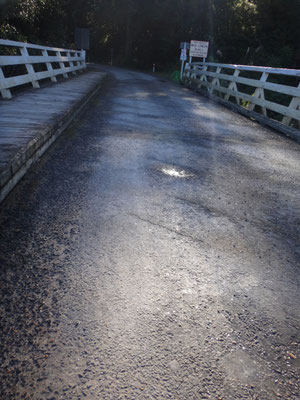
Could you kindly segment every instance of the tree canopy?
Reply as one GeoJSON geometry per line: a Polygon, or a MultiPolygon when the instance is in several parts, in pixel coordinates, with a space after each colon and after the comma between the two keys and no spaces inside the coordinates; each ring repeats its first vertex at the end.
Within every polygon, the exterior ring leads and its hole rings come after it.
{"type": "Polygon", "coordinates": [[[209,57],[212,61],[288,67],[295,67],[300,48],[300,0],[0,0],[0,37],[8,39],[25,41],[60,47],[74,47],[74,32],[76,27],[90,29],[91,39],[90,58],[96,61],[108,61],[113,51],[115,63],[143,68],[149,68],[154,63],[160,66],[166,66],[176,62],[179,57],[179,45],[180,41],[201,40],[208,40],[210,44],[209,57]]]}

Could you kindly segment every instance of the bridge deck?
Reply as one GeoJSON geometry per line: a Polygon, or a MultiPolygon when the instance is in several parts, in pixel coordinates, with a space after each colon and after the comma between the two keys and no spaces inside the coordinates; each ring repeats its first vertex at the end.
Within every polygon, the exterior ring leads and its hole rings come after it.
{"type": "Polygon", "coordinates": [[[43,87],[39,89],[31,89],[21,92],[11,99],[0,101],[0,203],[1,201],[1,190],[13,177],[16,172],[43,146],[65,125],[69,122],[71,117],[78,111],[98,87],[105,74],[97,70],[91,70],[86,73],[78,75],[76,77],[43,87]]]}
{"type": "Polygon", "coordinates": [[[36,167],[20,184],[0,207],[0,310],[1,316],[0,399],[16,399],[146,399],[227,399],[299,400],[300,352],[300,245],[300,148],[298,144],[191,91],[154,76],[106,66],[110,77],[80,119],[36,167]]]}

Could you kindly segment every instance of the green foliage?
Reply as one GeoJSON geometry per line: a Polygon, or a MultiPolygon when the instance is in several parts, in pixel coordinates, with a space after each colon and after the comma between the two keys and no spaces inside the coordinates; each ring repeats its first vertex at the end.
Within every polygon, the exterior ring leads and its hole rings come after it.
{"type": "Polygon", "coordinates": [[[110,61],[112,52],[114,63],[129,65],[141,68],[151,68],[153,63],[162,66],[167,66],[179,60],[179,42],[194,40],[210,40],[209,60],[221,62],[267,65],[277,67],[295,67],[295,53],[300,49],[300,25],[298,21],[300,14],[300,0],[295,0],[0,0],[0,37],[24,41],[24,40],[56,46],[73,46],[75,27],[90,28],[91,36],[90,58],[100,61],[110,61]]]}
{"type": "Polygon", "coordinates": [[[180,81],[180,67],[179,63],[176,64],[167,66],[161,70],[160,68],[156,69],[156,73],[157,73],[164,78],[166,78],[172,81],[179,83],[180,81]]]}

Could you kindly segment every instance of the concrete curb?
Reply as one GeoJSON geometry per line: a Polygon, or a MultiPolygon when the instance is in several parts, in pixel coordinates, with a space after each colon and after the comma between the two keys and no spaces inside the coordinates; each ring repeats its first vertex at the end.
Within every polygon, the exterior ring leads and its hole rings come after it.
{"type": "Polygon", "coordinates": [[[17,151],[17,152],[0,173],[0,204],[34,164],[38,162],[40,158],[51,145],[72,122],[85,107],[88,103],[97,93],[101,87],[104,79],[106,78],[107,74],[103,74],[96,87],[95,87],[87,93],[69,109],[63,115],[61,114],[53,121],[46,126],[32,139],[23,147],[17,151]]]}

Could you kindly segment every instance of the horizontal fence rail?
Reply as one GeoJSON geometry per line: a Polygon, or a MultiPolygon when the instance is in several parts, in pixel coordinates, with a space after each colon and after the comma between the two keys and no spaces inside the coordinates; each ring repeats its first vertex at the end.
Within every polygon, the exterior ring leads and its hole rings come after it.
{"type": "Polygon", "coordinates": [[[222,103],[234,104],[240,109],[247,110],[254,115],[259,114],[267,120],[273,120],[289,128],[299,131],[300,127],[300,70],[237,65],[212,63],[187,63],[183,75],[183,82],[187,85],[208,96],[220,99],[222,103]]]}
{"type": "Polygon", "coordinates": [[[39,81],[43,79],[50,78],[53,82],[57,82],[57,76],[61,75],[65,78],[68,78],[68,74],[76,74],[76,71],[82,72],[86,68],[85,57],[85,51],[83,51],[46,47],[32,44],[12,41],[0,39],[0,90],[3,98],[11,98],[12,96],[10,89],[14,87],[29,83],[35,88],[40,88],[39,81]]]}

